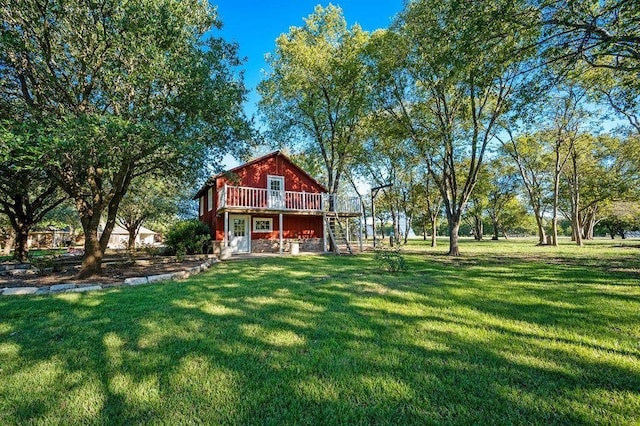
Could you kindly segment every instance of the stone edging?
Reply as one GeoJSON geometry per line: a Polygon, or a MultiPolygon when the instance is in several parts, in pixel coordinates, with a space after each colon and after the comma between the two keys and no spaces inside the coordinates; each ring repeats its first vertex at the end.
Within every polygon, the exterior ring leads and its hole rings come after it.
{"type": "Polygon", "coordinates": [[[4,296],[17,295],[46,295],[64,293],[76,293],[93,291],[125,285],[133,286],[150,283],[154,283],[172,280],[179,280],[186,279],[203,271],[209,269],[210,266],[218,260],[210,258],[198,266],[192,267],[178,272],[140,277],[133,277],[125,279],[122,283],[110,284],[91,283],[89,284],[59,284],[43,287],[13,287],[0,289],[0,294],[4,296]]]}

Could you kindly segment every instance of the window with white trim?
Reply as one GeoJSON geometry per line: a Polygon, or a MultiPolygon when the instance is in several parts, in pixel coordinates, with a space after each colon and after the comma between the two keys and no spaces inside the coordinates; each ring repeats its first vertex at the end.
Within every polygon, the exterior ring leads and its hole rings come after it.
{"type": "Polygon", "coordinates": [[[273,230],[273,219],[271,218],[254,218],[253,221],[253,232],[259,233],[262,232],[272,232],[273,230]]]}
{"type": "Polygon", "coordinates": [[[213,207],[213,189],[214,188],[210,187],[207,194],[208,201],[207,202],[207,211],[211,211],[213,207]]]}
{"type": "Polygon", "coordinates": [[[204,196],[201,196],[199,199],[199,213],[201,217],[204,213],[204,196]]]}

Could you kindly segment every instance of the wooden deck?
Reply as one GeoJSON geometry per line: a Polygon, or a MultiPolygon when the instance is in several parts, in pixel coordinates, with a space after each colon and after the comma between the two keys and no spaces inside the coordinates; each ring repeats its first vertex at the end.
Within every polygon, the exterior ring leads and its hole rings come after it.
{"type": "Polygon", "coordinates": [[[276,191],[260,188],[229,186],[225,185],[218,193],[217,212],[226,212],[274,214],[321,215],[328,213],[335,213],[343,217],[356,217],[361,215],[362,210],[359,198],[339,196],[335,194],[286,191],[276,191]]]}

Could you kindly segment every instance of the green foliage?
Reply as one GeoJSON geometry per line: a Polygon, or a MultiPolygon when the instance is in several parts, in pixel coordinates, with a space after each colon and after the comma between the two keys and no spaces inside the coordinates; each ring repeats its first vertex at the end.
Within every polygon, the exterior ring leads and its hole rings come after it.
{"type": "Polygon", "coordinates": [[[207,225],[196,219],[186,220],[175,223],[168,232],[165,241],[165,243],[170,252],[178,256],[197,254],[203,253],[203,248],[211,238],[210,231],[207,225]]]}
{"type": "Polygon", "coordinates": [[[527,5],[523,1],[471,2],[421,0],[408,3],[391,30],[374,34],[368,60],[372,83],[377,90],[371,95],[375,117],[391,123],[390,128],[396,132],[395,140],[411,146],[411,157],[419,156],[441,195],[453,237],[450,241],[450,255],[458,255],[457,232],[464,211],[474,188],[478,184],[489,145],[495,134],[497,124],[510,113],[516,92],[528,85],[532,74],[525,72],[533,58],[533,52],[530,47],[538,35],[535,29],[514,32],[506,17],[515,14],[529,20],[527,5]]]}
{"type": "MultiPolygon", "coordinates": [[[[163,175],[159,176],[148,175],[137,178],[133,181],[129,190],[122,200],[118,212],[118,223],[129,232],[129,243],[133,243],[141,226],[152,227],[155,232],[167,232],[166,224],[172,222],[178,211],[177,199],[181,191],[180,186],[185,183],[174,178],[170,180],[168,176],[163,175]],[[149,223],[155,223],[163,227],[157,228],[149,223]]],[[[134,249],[133,245],[128,249],[134,249]]]]}
{"type": "Polygon", "coordinates": [[[611,204],[605,210],[606,215],[598,224],[598,233],[603,234],[608,233],[613,238],[617,235],[625,238],[627,232],[640,230],[640,202],[623,202],[619,201],[611,204]]]}
{"type": "Polygon", "coordinates": [[[325,8],[318,5],[302,27],[290,27],[289,33],[283,34],[277,39],[275,52],[267,58],[271,70],[260,84],[258,90],[261,96],[260,109],[269,124],[272,135],[277,141],[292,144],[303,143],[305,152],[313,154],[323,162],[326,185],[331,192],[337,192],[340,185],[340,179],[352,157],[360,148],[360,141],[356,136],[358,125],[364,114],[368,89],[360,56],[369,36],[358,25],[348,28],[341,9],[330,4],[325,8]]]}
{"type": "Polygon", "coordinates": [[[407,267],[400,245],[397,245],[393,247],[383,247],[375,251],[374,259],[378,264],[378,268],[383,271],[392,272],[406,271],[407,267]]]}
{"type": "Polygon", "coordinates": [[[243,152],[252,133],[241,109],[246,92],[236,68],[240,63],[235,45],[213,36],[215,30],[221,26],[214,7],[200,0],[143,0],[127,2],[109,0],[99,3],[76,0],[54,0],[41,7],[31,0],[3,1],[0,13],[3,23],[0,29],[0,103],[8,107],[8,119],[38,130],[38,136],[32,145],[33,153],[51,176],[75,202],[86,235],[83,274],[100,273],[100,260],[115,222],[120,202],[135,177],[154,172],[182,178],[205,170],[204,164],[217,164],[224,154],[243,152]],[[106,212],[106,225],[100,241],[95,238],[97,228],[106,212]]]}
{"type": "Polygon", "coordinates": [[[543,37],[546,42],[542,44],[543,50],[551,61],[562,61],[569,67],[577,62],[583,61],[593,67],[617,70],[620,73],[637,73],[640,69],[640,11],[636,2],[625,0],[587,0],[577,1],[543,0],[539,3],[544,31],[543,37]]]}

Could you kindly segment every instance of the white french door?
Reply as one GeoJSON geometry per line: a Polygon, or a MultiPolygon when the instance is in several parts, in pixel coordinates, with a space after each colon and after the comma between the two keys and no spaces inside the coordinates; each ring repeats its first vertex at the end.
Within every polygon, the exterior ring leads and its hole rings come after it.
{"type": "Polygon", "coordinates": [[[229,221],[230,227],[229,231],[230,235],[229,244],[232,249],[232,252],[237,253],[250,253],[251,236],[249,227],[250,221],[250,216],[238,215],[229,215],[229,221]]]}
{"type": "Polygon", "coordinates": [[[284,176],[267,176],[268,202],[268,207],[274,209],[283,209],[285,206],[285,199],[284,195],[285,191],[284,184],[284,176]]]}

